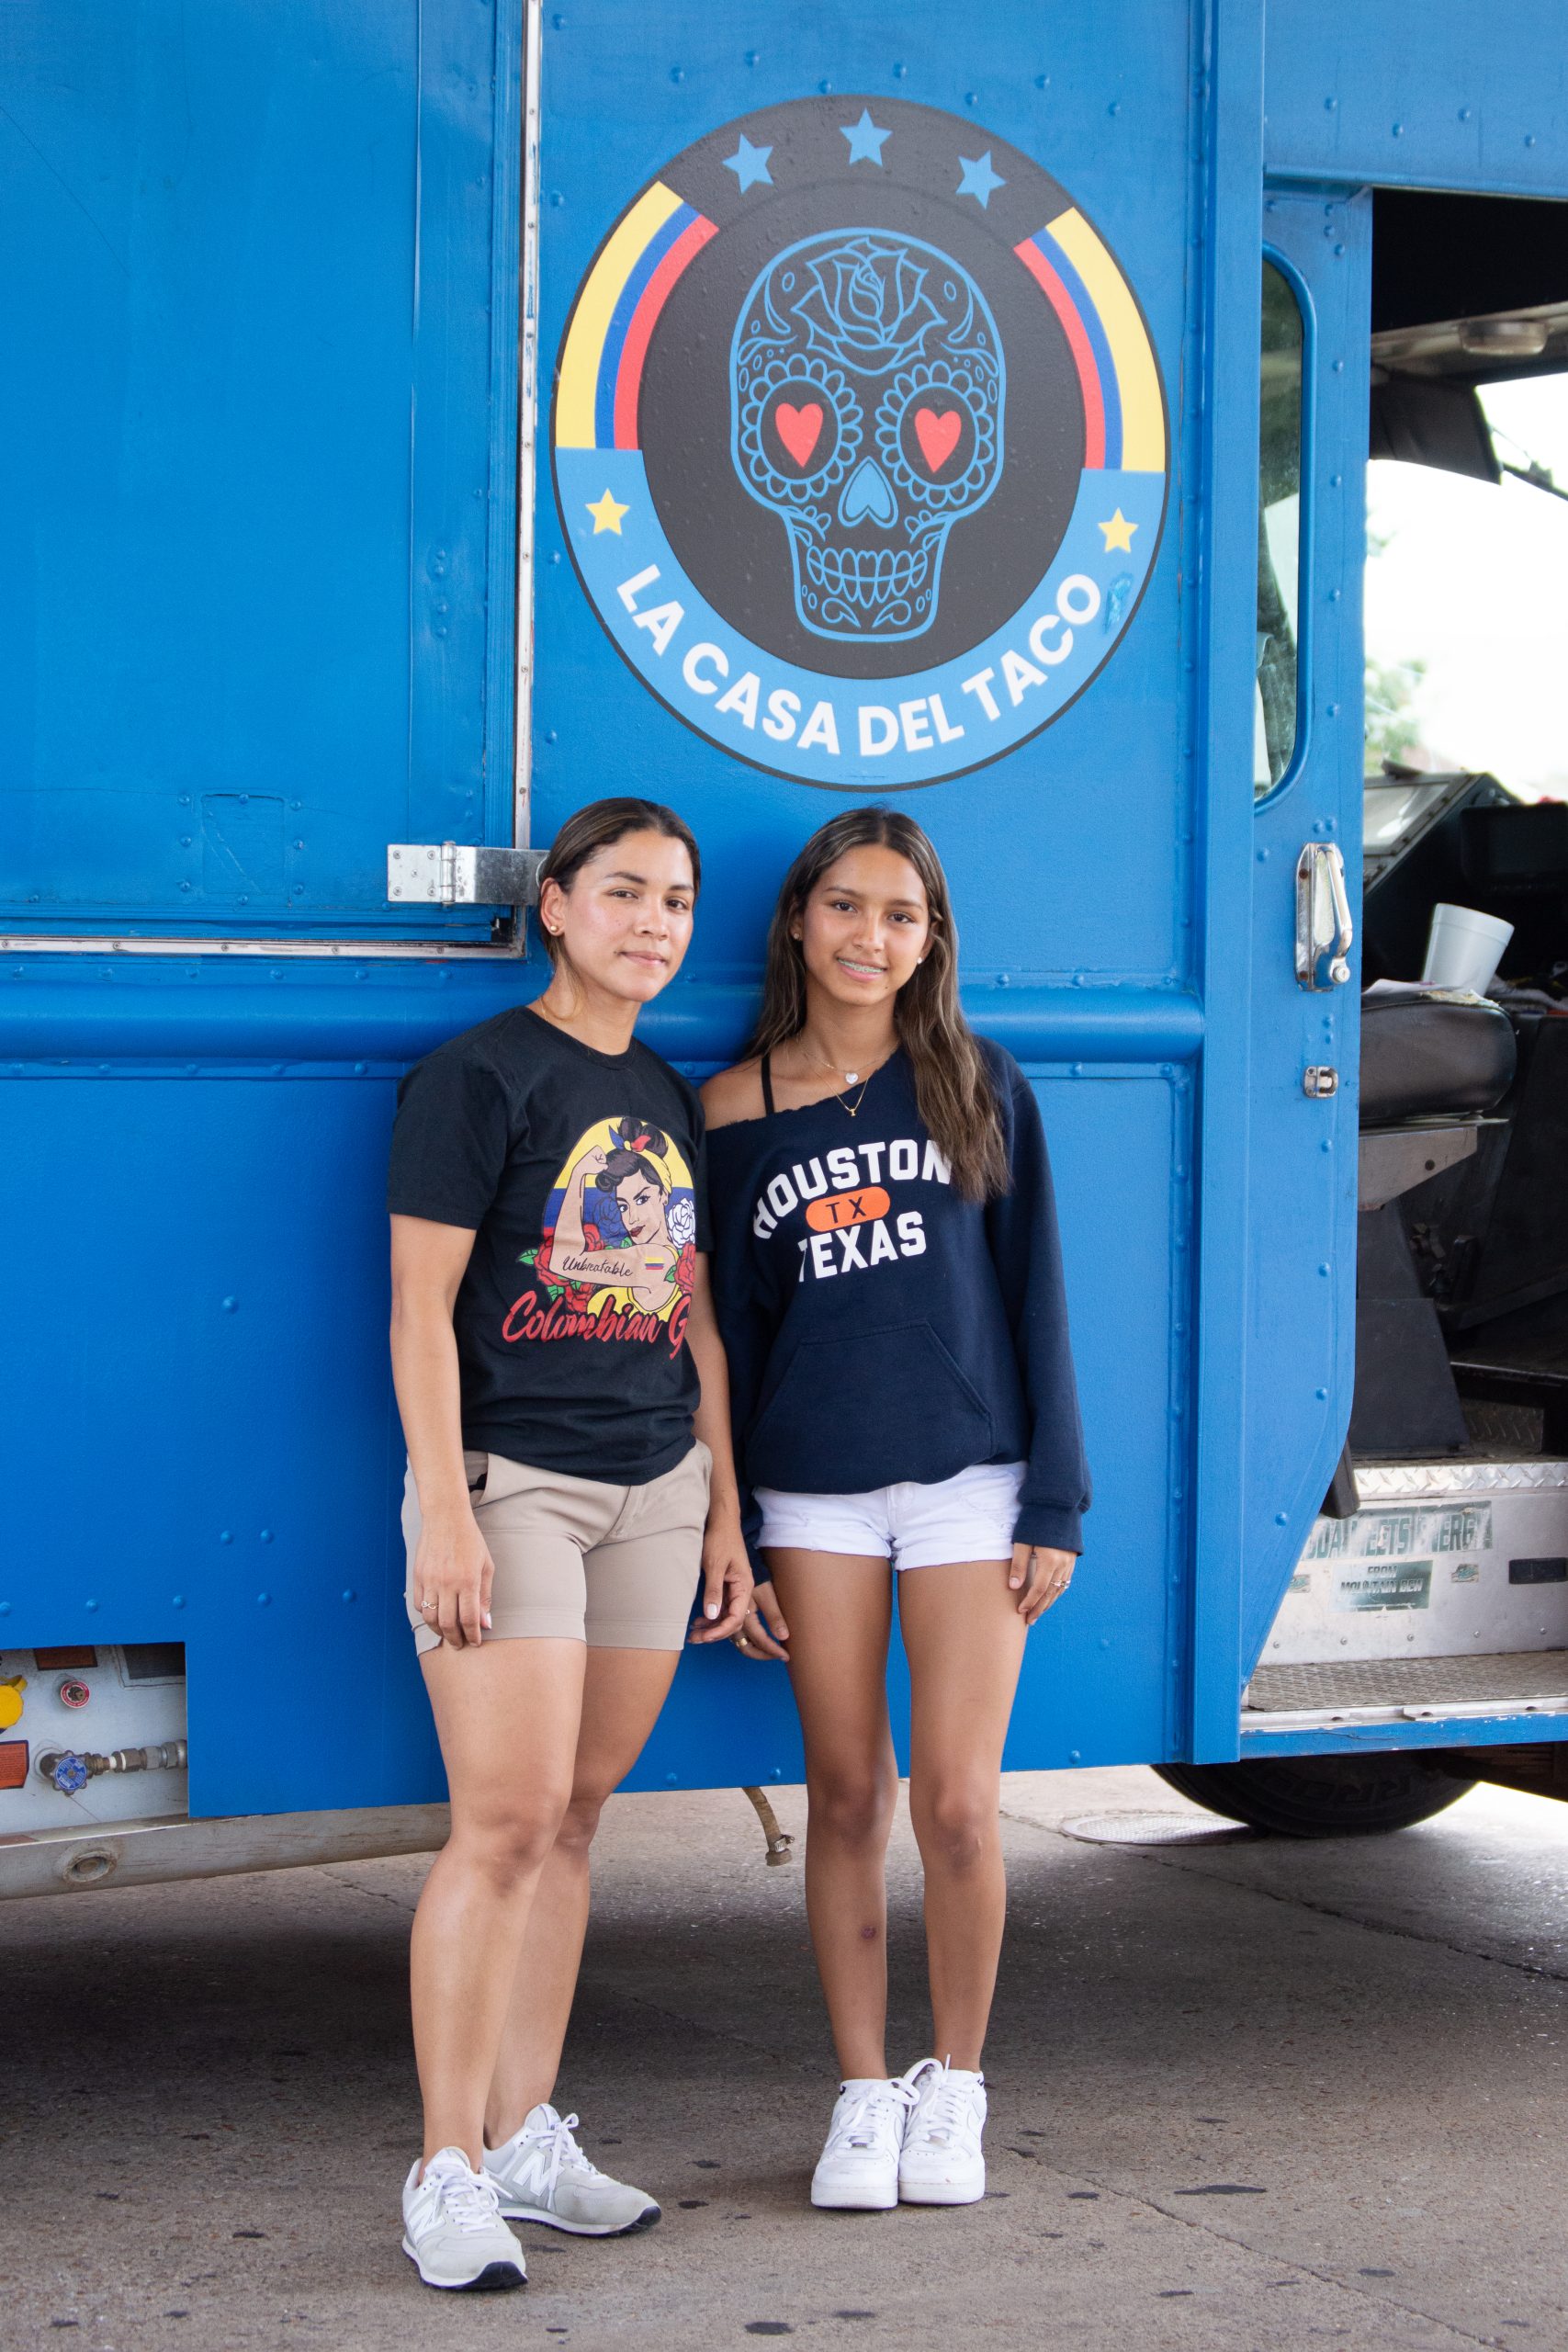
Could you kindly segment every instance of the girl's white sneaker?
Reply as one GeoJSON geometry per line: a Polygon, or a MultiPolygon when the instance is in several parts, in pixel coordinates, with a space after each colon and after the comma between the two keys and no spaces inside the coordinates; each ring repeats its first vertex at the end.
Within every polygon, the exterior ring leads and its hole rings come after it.
{"type": "Polygon", "coordinates": [[[905,2129],[897,2175],[897,2195],[902,2201],[928,2205],[957,2205],[981,2200],[986,2192],[986,2170],[981,2139],[988,2105],[982,2074],[953,2068],[932,2057],[922,2062],[903,2078],[909,2088],[912,2104],[905,2129]]]}
{"type": "Polygon", "coordinates": [[[482,2175],[473,2172],[462,2150],[451,2146],[436,2153],[424,2166],[423,2180],[417,2162],[411,2170],[402,2192],[403,2247],[427,2286],[451,2290],[507,2290],[525,2286],[526,2275],[522,2248],[500,2215],[496,2192],[482,2175]]]}
{"type": "Polygon", "coordinates": [[[898,2202],[899,2159],[905,2123],[915,2096],[905,2079],[852,2078],[841,2085],[824,2150],[812,2178],[811,2201],[814,2207],[844,2210],[889,2210],[898,2202]]]}

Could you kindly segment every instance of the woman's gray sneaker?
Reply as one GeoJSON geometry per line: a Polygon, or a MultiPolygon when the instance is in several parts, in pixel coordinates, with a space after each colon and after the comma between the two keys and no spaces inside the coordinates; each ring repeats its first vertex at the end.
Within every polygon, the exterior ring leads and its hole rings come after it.
{"type": "Polygon", "coordinates": [[[527,2275],[520,2245],[501,2217],[496,2193],[485,2176],[473,2172],[463,2151],[450,2146],[436,2153],[424,2166],[423,2180],[417,2162],[411,2170],[402,2192],[403,2251],[414,2261],[424,2284],[439,2289],[496,2290],[523,2287],[527,2275]]]}
{"type": "Polygon", "coordinates": [[[484,2150],[485,2177],[499,2197],[499,2211],[509,2218],[541,2222],[576,2234],[619,2234],[649,2228],[660,2219],[660,2206],[644,2192],[605,2176],[585,2157],[573,2135],[580,2119],[574,2114],[562,2118],[551,2105],[542,2103],[531,2109],[520,2130],[498,2150],[484,2150]]]}

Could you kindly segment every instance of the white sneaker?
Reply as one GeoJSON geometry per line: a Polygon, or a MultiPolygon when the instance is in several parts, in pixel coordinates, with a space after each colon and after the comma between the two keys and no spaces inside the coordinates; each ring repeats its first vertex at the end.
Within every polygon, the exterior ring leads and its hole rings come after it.
{"type": "Polygon", "coordinates": [[[889,2210],[898,2202],[899,2155],[907,2116],[915,2096],[905,2079],[852,2078],[842,2083],[824,2149],[812,2178],[811,2202],[815,2207],[844,2210],[889,2210]]]}
{"type": "Polygon", "coordinates": [[[958,2205],[981,2200],[986,2192],[986,2170],[981,2139],[988,2105],[982,2074],[955,2069],[931,2057],[911,2069],[904,2080],[910,2088],[912,2106],[905,2129],[897,2186],[901,2201],[931,2205],[958,2205]]]}
{"type": "Polygon", "coordinates": [[[573,2135],[579,2120],[575,2113],[563,2119],[550,2104],[539,2104],[530,2110],[519,2131],[498,2150],[484,2150],[485,2177],[499,2197],[499,2212],[510,2218],[545,2223],[573,2233],[601,2235],[626,2233],[649,2228],[660,2219],[660,2206],[646,2193],[605,2176],[584,2156],[573,2135]]]}
{"type": "Polygon", "coordinates": [[[522,2250],[500,2215],[496,2192],[483,2176],[473,2172],[463,2151],[448,2146],[433,2156],[425,2165],[422,2181],[417,2162],[412,2168],[402,2190],[403,2250],[415,2263],[424,2283],[434,2288],[485,2290],[521,2288],[527,2278],[522,2250]]]}

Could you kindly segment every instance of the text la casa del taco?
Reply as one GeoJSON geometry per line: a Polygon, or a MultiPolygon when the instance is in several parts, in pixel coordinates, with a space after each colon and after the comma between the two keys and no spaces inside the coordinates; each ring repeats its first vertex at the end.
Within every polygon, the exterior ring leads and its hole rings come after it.
{"type": "Polygon", "coordinates": [[[759,735],[848,769],[897,752],[907,756],[933,755],[933,774],[942,770],[945,746],[966,744],[956,763],[969,767],[993,756],[982,740],[994,729],[998,751],[1007,747],[1030,698],[1039,701],[1054,682],[1050,673],[1071,662],[1077,633],[1101,612],[1100,586],[1085,572],[1068,573],[1055,587],[1054,600],[1017,625],[1017,639],[987,646],[976,667],[951,663],[952,683],[893,703],[801,693],[805,674],[781,662],[777,672],[798,684],[772,683],[768,670],[745,665],[719,640],[731,635],[720,627],[708,637],[687,626],[687,605],[679,597],[660,595],[660,566],[649,563],[617,583],[615,594],[656,662],[670,664],[665,693],[694,697],[728,723],[739,739],[759,735]]]}

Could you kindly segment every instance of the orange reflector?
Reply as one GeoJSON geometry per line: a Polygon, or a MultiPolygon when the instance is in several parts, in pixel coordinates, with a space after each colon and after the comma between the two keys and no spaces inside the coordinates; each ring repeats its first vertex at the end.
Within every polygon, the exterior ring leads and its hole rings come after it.
{"type": "Polygon", "coordinates": [[[28,1742],[23,1741],[0,1742],[0,1790],[22,1787],[27,1781],[29,1756],[28,1742]]]}

